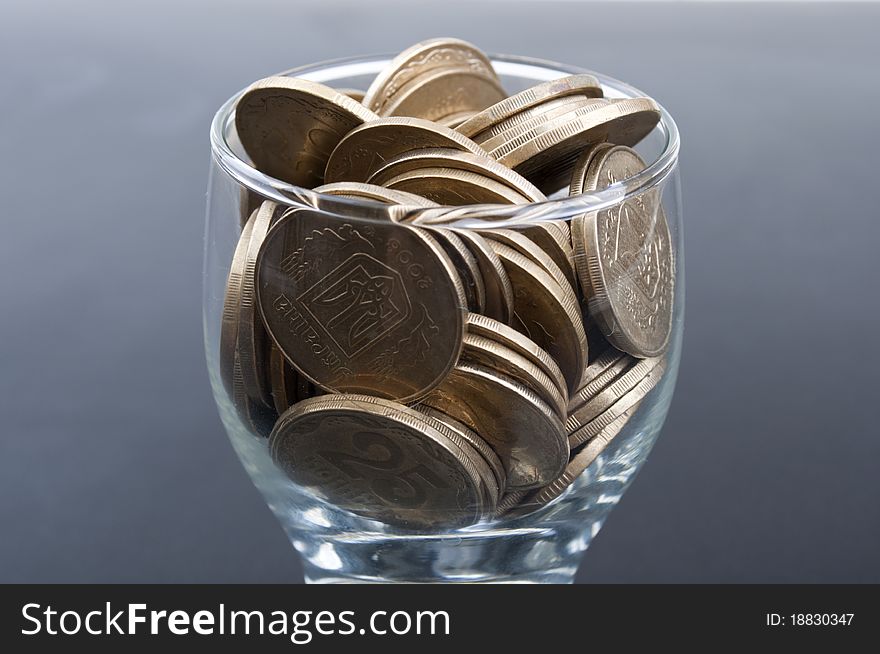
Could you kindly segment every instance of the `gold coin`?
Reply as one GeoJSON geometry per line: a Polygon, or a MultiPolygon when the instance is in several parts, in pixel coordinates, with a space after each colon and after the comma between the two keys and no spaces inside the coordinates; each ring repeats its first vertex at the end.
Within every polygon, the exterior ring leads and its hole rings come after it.
{"type": "Polygon", "coordinates": [[[277,416],[273,410],[249,397],[245,389],[238,358],[236,354],[233,366],[232,377],[232,389],[230,396],[232,403],[238,417],[248,432],[257,437],[262,438],[268,437],[275,423],[277,416]]]}
{"type": "Polygon", "coordinates": [[[447,117],[460,115],[463,113],[479,111],[507,97],[507,94],[494,75],[490,77],[479,71],[452,68],[438,70],[420,76],[401,88],[394,100],[385,104],[378,113],[384,116],[410,116],[440,122],[447,117]]]}
{"type": "Polygon", "coordinates": [[[536,129],[541,129],[552,124],[553,119],[568,119],[584,113],[584,109],[594,108],[608,104],[609,100],[582,98],[574,96],[551,101],[524,111],[502,122],[481,134],[473,140],[490,153],[508,141],[536,129]]]}
{"type": "Polygon", "coordinates": [[[308,488],[344,509],[384,523],[416,529],[444,526],[460,526],[475,523],[495,507],[486,505],[485,487],[496,482],[478,454],[464,443],[454,443],[433,421],[417,411],[392,401],[364,395],[330,395],[300,402],[281,417],[272,432],[269,444],[272,459],[294,482],[308,488]]]}
{"type": "Polygon", "coordinates": [[[435,168],[421,168],[402,173],[384,183],[387,188],[401,190],[420,195],[440,204],[457,206],[475,204],[527,204],[529,200],[508,186],[482,174],[459,169],[434,167],[435,168]]]}
{"type": "Polygon", "coordinates": [[[552,356],[565,376],[568,391],[572,392],[581,385],[587,358],[587,341],[576,298],[570,289],[566,290],[538,265],[514,249],[495,241],[489,242],[501,260],[511,280],[514,290],[514,326],[552,356]]]}
{"type": "Polygon", "coordinates": [[[602,390],[630,368],[634,366],[638,360],[630,356],[610,348],[608,353],[603,354],[595,363],[590,365],[585,373],[585,382],[570,399],[569,413],[572,413],[592,399],[602,390]],[[611,360],[607,366],[605,357],[611,360]]]}
{"type": "Polygon", "coordinates": [[[495,159],[519,172],[546,193],[557,189],[563,179],[569,179],[574,162],[583,149],[600,142],[607,141],[628,145],[635,144],[651,131],[660,119],[659,109],[655,102],[648,98],[635,98],[620,102],[596,103],[576,111],[576,116],[568,119],[557,119],[544,126],[529,131],[507,141],[490,153],[495,159]]]}
{"type": "Polygon", "coordinates": [[[560,390],[551,379],[534,361],[501,343],[472,333],[465,333],[462,352],[459,361],[465,363],[478,365],[518,381],[532,390],[554,409],[560,418],[565,419],[567,415],[567,393],[560,390]]]}
{"type": "Polygon", "coordinates": [[[255,298],[255,285],[254,278],[257,258],[266,235],[275,218],[279,208],[275,202],[265,201],[255,215],[246,253],[242,273],[238,312],[237,348],[245,393],[254,400],[268,407],[272,404],[269,386],[267,361],[269,344],[265,329],[258,316],[255,298]]]}
{"type": "Polygon", "coordinates": [[[394,101],[403,88],[410,82],[433,71],[444,69],[459,69],[472,70],[491,78],[497,76],[489,59],[479,48],[462,40],[450,38],[437,38],[418,43],[398,54],[374,80],[366,92],[363,104],[378,113],[386,104],[394,101]]]}
{"type": "Polygon", "coordinates": [[[443,118],[439,123],[452,129],[456,129],[460,125],[473,116],[475,112],[466,111],[453,114],[443,118]]]}
{"type": "Polygon", "coordinates": [[[597,79],[591,75],[578,74],[542,83],[511,96],[484,110],[466,121],[457,128],[464,135],[472,137],[482,132],[524,110],[550,100],[571,95],[578,95],[590,97],[602,97],[602,89],[597,79]]]}
{"type": "Polygon", "coordinates": [[[518,517],[528,514],[548,504],[563,494],[598,458],[614,438],[618,436],[638,408],[638,403],[630,409],[599,430],[597,434],[579,451],[572,458],[561,475],[555,480],[543,488],[514,498],[507,499],[506,503],[499,503],[498,512],[506,512],[516,507],[514,514],[518,517]]]}
{"type": "Polygon", "coordinates": [[[357,126],[377,118],[375,114],[354,100],[324,85],[306,80],[284,77],[270,77],[252,84],[239,99],[235,113],[235,124],[242,146],[260,171],[281,180],[309,188],[322,184],[324,180],[324,171],[331,152],[345,135],[357,126]]]}
{"type": "Polygon", "coordinates": [[[372,200],[389,204],[397,205],[425,207],[436,207],[437,204],[421,196],[401,191],[397,191],[373,184],[358,182],[337,182],[316,187],[314,191],[319,193],[372,200]]]}
{"type": "Polygon", "coordinates": [[[659,362],[631,390],[623,394],[611,405],[593,419],[569,434],[568,438],[570,447],[574,450],[593,438],[605,427],[640,402],[650,392],[663,376],[666,363],[664,359],[658,358],[659,362]]]}
{"type": "Polygon", "coordinates": [[[450,373],[444,382],[423,399],[422,403],[443,412],[460,421],[476,432],[488,442],[504,464],[509,488],[529,488],[544,485],[560,474],[568,458],[568,450],[562,430],[562,425],[554,410],[524,385],[480,366],[459,364],[450,373]]]}
{"type": "Polygon", "coordinates": [[[484,238],[472,230],[462,229],[455,231],[475,257],[486,291],[483,315],[496,320],[507,325],[512,320],[514,308],[513,287],[507,272],[498,256],[484,238]]]}
{"type": "MultiPolygon", "coordinates": [[[[577,217],[572,224],[572,235],[575,247],[577,270],[582,287],[589,300],[589,311],[608,340],[616,347],[637,357],[659,356],[666,349],[671,331],[675,276],[675,269],[671,238],[659,195],[654,189],[606,210],[577,217]]],[[[581,180],[573,185],[583,191],[602,189],[636,174],[645,168],[645,164],[632,149],[621,146],[610,146],[586,153],[587,166],[579,162],[577,169],[584,170],[581,180]]]]}
{"type": "Polygon", "coordinates": [[[404,117],[388,117],[374,120],[351,131],[340,140],[327,161],[325,177],[327,183],[342,181],[366,182],[375,170],[391,159],[403,153],[424,148],[450,148],[487,156],[486,152],[472,141],[453,130],[423,119],[404,117]]]}
{"type": "Polygon", "coordinates": [[[488,443],[475,432],[459,421],[437,410],[425,405],[417,405],[416,409],[421,413],[437,421],[445,429],[453,431],[455,438],[463,440],[475,450],[476,450],[489,467],[496,483],[494,488],[488,488],[491,506],[497,505],[500,495],[506,486],[506,473],[500,459],[488,443]]]}
{"type": "Polygon", "coordinates": [[[627,367],[632,359],[628,358],[621,362],[627,371],[612,379],[611,383],[599,390],[585,402],[570,412],[565,424],[567,433],[574,432],[594,419],[622,397],[634,389],[662,360],[661,358],[634,360],[636,364],[627,367]]]}
{"type": "Polygon", "coordinates": [[[362,90],[350,88],[337,88],[336,91],[362,104],[366,92],[362,90]]]}
{"type": "Polygon", "coordinates": [[[298,375],[278,348],[272,345],[270,350],[269,361],[269,371],[271,394],[275,410],[280,415],[299,400],[297,396],[298,375]]]}
{"type": "Polygon", "coordinates": [[[404,153],[390,160],[379,168],[371,176],[368,182],[384,186],[390,180],[403,173],[426,168],[446,168],[479,173],[507,186],[530,202],[542,202],[547,200],[546,196],[523,177],[489,157],[453,149],[434,148],[432,149],[422,149],[404,153]]]}
{"type": "Polygon", "coordinates": [[[257,211],[255,210],[248,221],[244,225],[234,252],[227,279],[221,323],[219,358],[220,375],[228,394],[233,393],[233,372],[236,365],[238,337],[240,321],[241,286],[245,267],[248,247],[257,211]]]}
{"type": "Polygon", "coordinates": [[[325,390],[369,394],[404,401],[413,401],[441,382],[457,360],[464,327],[464,292],[450,258],[424,230],[397,223],[363,223],[309,210],[288,211],[270,231],[261,250],[257,266],[256,285],[259,308],[272,339],[300,373],[325,390]]]}
{"type": "Polygon", "coordinates": [[[467,306],[470,311],[483,312],[486,306],[486,288],[477,259],[461,237],[453,230],[440,227],[425,228],[426,232],[432,236],[446,253],[458,274],[463,286],[467,306]]]}
{"type": "MultiPolygon", "coordinates": [[[[499,242],[512,248],[538,265],[554,279],[566,292],[570,291],[575,300],[574,287],[566,274],[549,254],[539,247],[535,241],[524,233],[513,229],[496,229],[491,228],[478,230],[483,235],[490,240],[499,242]]],[[[533,228],[530,233],[535,234],[537,230],[533,228]]],[[[561,263],[568,264],[565,260],[561,263]]]]}
{"type": "Polygon", "coordinates": [[[469,313],[466,319],[466,332],[487,338],[504,345],[535,363],[552,381],[555,386],[563,396],[567,398],[567,384],[564,376],[558,365],[548,353],[527,337],[506,324],[487,316],[474,313],[469,313]]]}

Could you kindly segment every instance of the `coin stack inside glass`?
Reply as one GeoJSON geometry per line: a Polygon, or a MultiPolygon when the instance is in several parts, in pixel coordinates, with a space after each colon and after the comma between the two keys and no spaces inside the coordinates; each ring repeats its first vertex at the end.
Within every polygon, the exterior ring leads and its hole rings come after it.
{"type": "Polygon", "coordinates": [[[528,205],[566,186],[572,195],[603,189],[646,168],[632,147],[656,126],[661,113],[651,98],[606,99],[596,78],[585,74],[555,79],[508,97],[485,53],[458,39],[436,39],[415,45],[398,55],[364,92],[336,90],[301,78],[273,77],[256,82],[239,97],[234,120],[242,146],[257,169],[276,178],[323,194],[370,200],[390,206],[388,212],[362,217],[278,204],[245,190],[242,200],[243,225],[229,274],[221,327],[220,372],[234,407],[250,431],[266,440],[273,459],[292,480],[342,508],[382,522],[415,529],[446,528],[534,510],[562,494],[620,430],[665,371],[663,354],[669,341],[675,271],[669,232],[657,190],[617,206],[568,221],[544,220],[511,227],[456,227],[454,211],[418,212],[433,207],[478,204],[528,205]]]}

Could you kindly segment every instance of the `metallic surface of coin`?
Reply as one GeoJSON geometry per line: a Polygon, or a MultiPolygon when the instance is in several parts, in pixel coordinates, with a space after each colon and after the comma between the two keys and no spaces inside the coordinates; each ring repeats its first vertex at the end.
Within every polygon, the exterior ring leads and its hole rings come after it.
{"type": "Polygon", "coordinates": [[[525,386],[480,366],[458,364],[441,385],[424,398],[422,403],[445,413],[462,422],[487,440],[504,464],[509,488],[532,488],[546,484],[560,474],[568,458],[568,450],[560,421],[551,407],[525,386]]]}
{"type": "Polygon", "coordinates": [[[588,355],[586,336],[576,300],[570,290],[566,291],[538,265],[515,250],[503,244],[491,241],[492,246],[508,273],[514,288],[514,326],[551,355],[558,364],[566,378],[567,388],[570,393],[581,385],[588,355]]]}
{"type": "Polygon", "coordinates": [[[647,359],[637,360],[636,365],[630,367],[624,372],[614,379],[608,385],[601,389],[588,400],[570,412],[565,424],[566,432],[570,434],[594,419],[622,397],[633,390],[649,373],[662,363],[662,358],[647,359]]]}
{"type": "MultiPolygon", "coordinates": [[[[459,421],[437,410],[422,404],[415,407],[418,411],[440,422],[444,426],[452,430],[462,439],[477,451],[486,462],[495,478],[498,489],[502,494],[506,486],[506,473],[499,457],[487,442],[474,431],[459,421]]],[[[497,504],[500,497],[496,496],[492,504],[497,504]]]]}
{"type": "Polygon", "coordinates": [[[474,231],[466,229],[455,230],[458,235],[475,257],[487,292],[483,314],[508,325],[513,318],[514,304],[513,287],[508,274],[499,257],[485,239],[474,231]]]}
{"type": "Polygon", "coordinates": [[[400,174],[384,183],[387,188],[404,191],[420,195],[440,204],[458,206],[474,204],[528,204],[529,200],[510,187],[482,174],[464,170],[434,167],[436,168],[421,168],[400,174]]]}
{"type": "Polygon", "coordinates": [[[526,336],[513,328],[490,317],[470,312],[466,318],[466,332],[487,338],[504,345],[532,361],[542,369],[563,396],[567,397],[567,385],[564,375],[555,360],[544,350],[526,336]]]}
{"type": "Polygon", "coordinates": [[[425,168],[450,168],[482,174],[509,187],[531,202],[542,202],[547,200],[546,196],[536,187],[523,177],[489,157],[453,149],[434,148],[417,150],[402,154],[390,160],[371,175],[369,182],[373,184],[384,185],[390,180],[400,174],[425,168]]]}
{"type": "Polygon", "coordinates": [[[465,333],[462,351],[459,362],[481,366],[520,382],[532,390],[553,408],[563,421],[567,416],[567,393],[563,393],[540,367],[529,358],[499,342],[471,333],[465,333]]]}
{"type": "Polygon", "coordinates": [[[238,358],[236,355],[233,368],[232,390],[229,396],[238,417],[248,432],[257,437],[262,438],[268,437],[277,419],[277,414],[271,409],[249,397],[246,393],[238,358]]]}
{"type": "Polygon", "coordinates": [[[365,96],[365,91],[357,89],[349,88],[337,88],[336,91],[354,100],[363,104],[363,100],[365,96]]]}
{"type": "Polygon", "coordinates": [[[475,256],[456,232],[450,229],[439,227],[425,228],[425,232],[431,235],[444,250],[452,263],[462,283],[468,309],[480,313],[485,310],[486,302],[486,287],[477,260],[475,256]]]}
{"type": "Polygon", "coordinates": [[[392,401],[361,395],[332,395],[303,401],[281,416],[270,437],[269,447],[273,460],[296,483],[309,488],[340,507],[382,522],[414,529],[473,524],[486,514],[483,489],[484,479],[472,461],[479,455],[469,456],[419,412],[392,401]]]}
{"type": "Polygon", "coordinates": [[[602,97],[602,89],[597,79],[591,75],[585,74],[578,74],[542,83],[511,96],[484,110],[460,125],[457,129],[463,134],[472,137],[519,112],[539,104],[553,99],[575,94],[590,97],[602,97]]]}
{"type": "Polygon", "coordinates": [[[540,266],[547,273],[576,301],[574,290],[576,287],[571,284],[568,275],[559,267],[551,256],[546,252],[531,238],[522,231],[514,229],[491,229],[479,230],[481,234],[490,240],[505,244],[540,266]]]}
{"type": "Polygon", "coordinates": [[[269,77],[250,86],[239,99],[235,114],[235,122],[238,135],[244,149],[261,172],[281,180],[309,188],[319,185],[324,182],[324,171],[331,152],[345,135],[357,126],[378,117],[356,101],[324,85],[306,80],[284,77],[269,77]]]}
{"type": "Polygon", "coordinates": [[[233,385],[233,371],[236,366],[238,334],[240,322],[240,315],[241,287],[246,261],[248,247],[253,227],[258,209],[255,209],[250,218],[244,225],[234,252],[227,279],[221,323],[219,355],[219,365],[221,378],[228,393],[232,393],[233,385]]]}
{"type": "Polygon", "coordinates": [[[268,367],[269,341],[256,307],[255,288],[255,271],[257,258],[267,233],[279,209],[277,203],[265,201],[255,215],[246,253],[242,277],[238,312],[239,322],[237,341],[237,347],[245,393],[254,400],[268,407],[272,405],[268,375],[268,367]]]}
{"type": "Polygon", "coordinates": [[[462,40],[451,38],[439,38],[424,41],[414,45],[397,55],[375,79],[368,89],[363,100],[364,105],[378,112],[386,104],[393,101],[406,85],[419,77],[439,69],[463,69],[476,71],[490,77],[496,75],[489,59],[479,48],[462,40]]]}
{"type": "Polygon", "coordinates": [[[571,118],[580,115],[593,108],[608,104],[608,100],[583,98],[572,96],[542,104],[522,112],[498,124],[474,138],[487,152],[491,152],[505,143],[523,134],[552,125],[554,120],[571,118]]]}
{"type": "Polygon", "coordinates": [[[557,223],[568,224],[561,221],[545,222],[538,222],[533,225],[521,228],[522,233],[536,244],[556,265],[562,272],[574,292],[578,289],[578,283],[573,261],[574,254],[572,245],[560,236],[560,229],[557,223]]]}
{"type": "Polygon", "coordinates": [[[324,194],[366,199],[397,205],[425,207],[437,207],[436,203],[420,196],[402,191],[397,191],[373,184],[358,182],[336,182],[317,187],[312,190],[324,194]]]}
{"type": "Polygon", "coordinates": [[[298,375],[284,357],[280,350],[273,345],[270,350],[269,361],[269,373],[271,394],[274,408],[279,415],[283,414],[287,409],[298,401],[297,393],[298,375]]]}
{"type": "Polygon", "coordinates": [[[366,182],[374,172],[389,160],[403,153],[424,148],[450,148],[487,156],[486,152],[470,139],[453,130],[423,119],[404,117],[388,117],[374,120],[351,131],[339,141],[328,158],[325,175],[326,182],[366,182]]]}
{"type": "Polygon", "coordinates": [[[570,400],[569,413],[573,413],[579,408],[594,398],[597,394],[638,363],[639,360],[624,353],[618,353],[616,360],[597,374],[590,377],[590,370],[593,366],[589,366],[585,375],[585,383],[570,400]]]}
{"type": "MultiPolygon", "coordinates": [[[[654,189],[610,209],[576,218],[572,225],[572,236],[575,246],[577,271],[589,303],[590,313],[611,343],[616,347],[638,357],[656,356],[666,349],[671,331],[675,273],[671,238],[660,198],[654,189]]],[[[645,164],[635,152],[622,146],[601,149],[592,154],[579,187],[583,190],[603,189],[644,169],[645,164]]]]}
{"type": "Polygon", "coordinates": [[[583,149],[605,140],[624,145],[634,145],[652,130],[659,120],[659,109],[654,101],[648,98],[637,98],[620,102],[596,103],[577,111],[577,116],[569,119],[557,119],[549,124],[522,134],[505,142],[490,153],[495,159],[519,172],[546,193],[556,190],[564,179],[569,179],[574,162],[583,149]]]}
{"type": "Polygon", "coordinates": [[[655,387],[665,372],[666,360],[661,360],[631,391],[625,394],[613,404],[591,421],[569,434],[568,438],[570,447],[574,450],[593,438],[605,427],[644,399],[647,394],[655,387]]]}
{"type": "Polygon", "coordinates": [[[637,404],[601,429],[584,447],[573,456],[560,477],[541,489],[519,498],[518,507],[514,513],[518,516],[532,512],[548,504],[563,494],[596,460],[615,437],[619,435],[633,414],[639,408],[637,404]]]}
{"type": "Polygon", "coordinates": [[[438,122],[443,125],[452,129],[456,129],[460,125],[473,116],[476,113],[468,111],[450,115],[438,122]]]}
{"type": "Polygon", "coordinates": [[[403,87],[392,101],[385,104],[378,113],[384,116],[411,116],[439,122],[447,117],[469,112],[480,111],[508,96],[495,76],[490,77],[481,72],[463,69],[439,69],[428,74],[420,76],[403,87]]]}
{"type": "Polygon", "coordinates": [[[423,230],[392,222],[363,224],[310,210],[288,211],[269,232],[258,260],[256,285],[259,308],[272,339],[301,373],[326,390],[371,394],[403,401],[413,401],[441,382],[459,357],[464,319],[464,296],[460,281],[447,255],[423,230]]]}

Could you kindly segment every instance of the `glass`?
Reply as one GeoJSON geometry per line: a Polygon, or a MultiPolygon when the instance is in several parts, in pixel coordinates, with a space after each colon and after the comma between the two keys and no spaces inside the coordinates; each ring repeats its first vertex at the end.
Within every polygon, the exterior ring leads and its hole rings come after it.
{"type": "MultiPolygon", "coordinates": [[[[323,195],[273,179],[252,168],[237,138],[234,123],[235,95],[219,109],[211,128],[212,158],[209,183],[204,260],[204,334],[210,380],[222,420],[236,453],[304,561],[307,583],[360,582],[572,582],[583,553],[644,462],[659,434],[672,398],[680,355],[684,299],[681,210],[678,170],[679,139],[676,125],[664,109],[658,126],[635,148],[648,165],[643,171],[599,191],[568,198],[566,189],[551,195],[549,201],[530,205],[488,205],[423,210],[413,209],[410,214],[428,213],[432,219],[452,219],[454,227],[469,231],[490,223],[492,227],[533,225],[541,221],[570,220],[579,215],[621,207],[649,194],[660,195],[670,231],[676,278],[672,327],[664,374],[620,432],[563,494],[545,506],[523,516],[484,519],[474,524],[413,529],[370,519],[322,499],[322,494],[294,483],[273,461],[265,437],[254,433],[241,418],[223,383],[220,360],[221,327],[227,279],[243,221],[264,197],[286,206],[317,210],[327,219],[365,227],[402,219],[398,208],[370,201],[323,195]]],[[[339,88],[366,89],[375,75],[390,61],[389,56],[341,60],[299,68],[285,73],[339,88]]],[[[588,71],[560,64],[510,56],[491,57],[503,85],[511,94],[547,80],[588,71]]],[[[601,82],[606,98],[626,98],[647,95],[621,82],[592,72],[601,82]]]]}

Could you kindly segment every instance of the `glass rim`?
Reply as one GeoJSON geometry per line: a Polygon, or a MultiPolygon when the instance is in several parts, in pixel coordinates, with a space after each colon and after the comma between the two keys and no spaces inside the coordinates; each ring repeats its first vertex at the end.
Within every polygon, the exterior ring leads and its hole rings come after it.
{"type": "MultiPolygon", "coordinates": [[[[411,207],[396,207],[406,212],[397,219],[411,219],[417,216],[419,222],[441,222],[464,227],[481,225],[490,220],[494,226],[551,220],[567,219],[580,214],[605,210],[660,185],[677,168],[681,137],[674,120],[667,110],[658,102],[661,116],[657,127],[666,138],[662,150],[642,171],[600,190],[528,204],[486,204],[429,208],[411,207]]],[[[245,188],[267,198],[287,204],[293,201],[329,212],[347,216],[361,208],[371,214],[388,211],[390,205],[374,200],[327,195],[277,179],[261,172],[236,154],[227,137],[229,130],[234,124],[236,104],[247,88],[242,88],[220,106],[211,123],[210,138],[213,159],[222,170],[245,188]]],[[[523,56],[488,53],[489,58],[502,74],[531,74],[538,78],[535,83],[574,74],[589,74],[595,76],[606,91],[611,90],[621,97],[639,97],[649,95],[626,83],[595,71],[547,60],[523,56]]],[[[349,74],[378,72],[379,67],[394,58],[394,53],[327,60],[290,69],[276,74],[280,76],[299,76],[319,82],[330,81],[333,72],[341,68],[351,68],[349,74]]]]}

